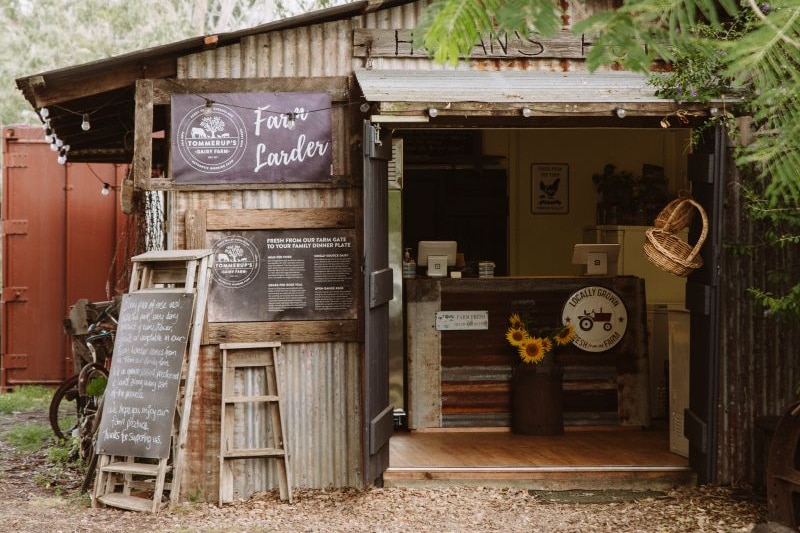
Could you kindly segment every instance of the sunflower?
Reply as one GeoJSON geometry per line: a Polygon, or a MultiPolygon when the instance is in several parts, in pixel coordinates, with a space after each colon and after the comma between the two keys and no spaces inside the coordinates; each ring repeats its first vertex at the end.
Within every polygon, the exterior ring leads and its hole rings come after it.
{"type": "Polygon", "coordinates": [[[528,340],[528,333],[523,327],[515,328],[512,325],[507,331],[506,335],[506,339],[512,346],[519,347],[528,340]]]}
{"type": "Polygon", "coordinates": [[[546,355],[548,353],[553,349],[553,340],[549,337],[545,337],[541,339],[543,349],[546,355]]]}
{"type": "Polygon", "coordinates": [[[543,344],[542,339],[534,337],[536,338],[529,338],[527,342],[519,346],[519,353],[521,358],[524,363],[540,363],[546,354],[543,344]]]}
{"type": "Polygon", "coordinates": [[[554,337],[555,341],[558,346],[564,346],[570,344],[574,340],[575,336],[575,329],[573,324],[568,324],[556,333],[554,337]]]}
{"type": "Polygon", "coordinates": [[[521,318],[518,313],[512,313],[509,318],[510,327],[514,329],[524,329],[524,324],[521,318]]]}

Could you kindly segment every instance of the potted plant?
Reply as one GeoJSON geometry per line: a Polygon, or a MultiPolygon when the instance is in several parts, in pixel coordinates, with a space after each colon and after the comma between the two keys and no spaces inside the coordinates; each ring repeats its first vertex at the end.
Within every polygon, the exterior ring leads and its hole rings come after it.
{"type": "Polygon", "coordinates": [[[663,168],[655,165],[644,164],[642,174],[637,183],[636,203],[642,214],[643,220],[636,220],[641,224],[648,224],[655,218],[663,207],[667,204],[668,198],[668,179],[664,173],[663,168]]]}
{"type": "Polygon", "coordinates": [[[519,434],[534,435],[554,435],[563,434],[562,369],[556,358],[556,350],[571,343],[575,336],[574,326],[570,324],[557,328],[530,330],[518,313],[511,313],[509,320],[509,327],[506,333],[506,340],[515,350],[517,355],[512,374],[512,431],[519,434]]]}
{"type": "Polygon", "coordinates": [[[625,217],[632,214],[634,199],[634,192],[636,184],[636,177],[633,173],[626,171],[617,171],[615,165],[609,163],[605,165],[602,172],[598,174],[594,174],[592,178],[596,191],[602,195],[602,201],[598,204],[597,219],[598,224],[616,224],[622,222],[625,217]]]}

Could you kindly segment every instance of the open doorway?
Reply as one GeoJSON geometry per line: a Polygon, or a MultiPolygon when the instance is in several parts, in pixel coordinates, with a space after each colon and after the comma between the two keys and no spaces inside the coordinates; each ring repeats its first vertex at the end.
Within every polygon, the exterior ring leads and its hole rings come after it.
{"type": "MultiPolygon", "coordinates": [[[[674,279],[649,264],[640,251],[646,221],[631,217],[612,221],[599,219],[599,195],[592,178],[610,165],[638,176],[657,167],[666,178],[671,197],[687,188],[686,153],[689,130],[567,128],[513,130],[509,129],[473,130],[466,136],[463,130],[401,130],[398,135],[406,147],[402,155],[401,251],[426,238],[457,240],[466,260],[458,269],[466,277],[479,274],[469,268],[470,259],[490,259],[495,262],[497,278],[575,278],[584,273],[569,261],[574,243],[617,242],[623,246],[615,275],[643,278],[646,298],[641,314],[651,325],[684,306],[684,280],[674,279]],[[536,208],[541,170],[545,165],[558,170],[563,203],[550,213],[536,208]],[[478,136],[477,148],[464,139],[469,136],[478,136]]],[[[404,432],[402,446],[395,446],[390,478],[398,465],[429,471],[437,466],[429,453],[420,454],[420,448],[493,449],[495,454],[450,454],[457,467],[491,468],[503,464],[514,469],[557,467],[564,459],[568,443],[575,446],[571,460],[590,466],[605,466],[616,461],[686,476],[690,474],[683,449],[677,451],[671,438],[683,435],[670,424],[669,388],[671,363],[670,349],[688,351],[688,325],[667,324],[663,340],[644,333],[645,345],[639,349],[647,367],[639,370],[646,383],[636,395],[618,396],[616,390],[628,385],[607,375],[603,379],[614,384],[598,394],[591,384],[575,385],[573,409],[566,423],[568,440],[544,441],[530,446],[508,431],[508,385],[497,358],[488,353],[476,364],[453,367],[433,380],[421,380],[439,388],[425,399],[439,403],[432,417],[416,418],[408,387],[418,376],[410,376],[408,343],[404,343],[400,367],[404,370],[402,397],[404,432]],[[640,402],[636,416],[605,416],[609,412],[630,410],[629,402],[640,402]],[[462,406],[465,416],[448,415],[447,406],[462,406]],[[551,450],[549,460],[543,446],[561,448],[561,453],[551,450]],[[526,456],[526,449],[538,457],[526,456]]],[[[405,339],[418,336],[417,323],[403,323],[405,339]]],[[[487,350],[502,350],[502,341],[493,338],[485,344],[487,350]]],[[[402,255],[391,260],[401,270],[402,255]]]]}

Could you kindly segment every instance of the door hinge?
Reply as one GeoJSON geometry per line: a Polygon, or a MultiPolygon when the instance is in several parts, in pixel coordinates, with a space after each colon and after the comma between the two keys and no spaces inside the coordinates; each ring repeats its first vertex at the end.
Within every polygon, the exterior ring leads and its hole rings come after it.
{"type": "Polygon", "coordinates": [[[373,133],[373,144],[377,146],[382,146],[382,141],[380,137],[381,129],[381,128],[380,124],[374,124],[372,125],[373,133]]]}
{"type": "Polygon", "coordinates": [[[708,429],[707,424],[689,409],[684,409],[684,437],[690,440],[690,445],[703,454],[708,453],[708,429]]]}
{"type": "Polygon", "coordinates": [[[2,299],[4,303],[21,302],[27,302],[27,296],[26,296],[28,288],[26,287],[4,287],[2,290],[2,299]]]}
{"type": "Polygon", "coordinates": [[[27,235],[28,231],[28,220],[4,220],[0,222],[0,234],[5,235],[27,235]]]}
{"type": "Polygon", "coordinates": [[[6,154],[6,159],[5,168],[26,168],[28,167],[27,163],[28,155],[29,154],[20,152],[6,154]]]}
{"type": "Polygon", "coordinates": [[[27,354],[2,354],[2,368],[7,369],[27,369],[27,354]]]}

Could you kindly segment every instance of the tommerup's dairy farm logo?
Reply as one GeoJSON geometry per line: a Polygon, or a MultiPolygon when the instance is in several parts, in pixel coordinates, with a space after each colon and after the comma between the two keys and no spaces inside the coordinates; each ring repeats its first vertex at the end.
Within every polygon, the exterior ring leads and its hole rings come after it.
{"type": "Polygon", "coordinates": [[[245,125],[240,116],[232,108],[214,102],[212,105],[200,105],[189,110],[180,122],[176,137],[178,141],[178,152],[188,165],[201,172],[212,174],[223,172],[235,166],[242,157],[247,143],[245,125]]]}
{"type": "Polygon", "coordinates": [[[608,350],[620,342],[626,332],[628,320],[626,307],[619,296],[611,290],[598,286],[589,286],[575,292],[569,296],[564,306],[562,314],[563,323],[575,325],[576,336],[574,344],[585,351],[594,352],[600,352],[608,350]]]}
{"type": "Polygon", "coordinates": [[[260,258],[257,247],[248,239],[238,236],[230,236],[221,239],[214,244],[212,250],[214,257],[212,272],[214,280],[224,287],[233,288],[242,288],[254,280],[260,268],[260,258]]]}

